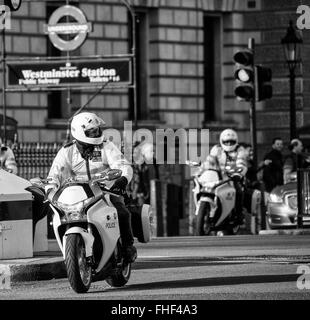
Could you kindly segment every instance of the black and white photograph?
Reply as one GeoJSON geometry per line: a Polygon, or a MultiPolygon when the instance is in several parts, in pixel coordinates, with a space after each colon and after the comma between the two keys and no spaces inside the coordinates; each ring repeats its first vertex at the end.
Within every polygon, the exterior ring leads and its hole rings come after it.
{"type": "Polygon", "coordinates": [[[206,301],[261,301],[310,300],[310,1],[302,0],[0,0],[0,303],[24,301],[96,301],[104,319],[205,319],[206,301]]]}

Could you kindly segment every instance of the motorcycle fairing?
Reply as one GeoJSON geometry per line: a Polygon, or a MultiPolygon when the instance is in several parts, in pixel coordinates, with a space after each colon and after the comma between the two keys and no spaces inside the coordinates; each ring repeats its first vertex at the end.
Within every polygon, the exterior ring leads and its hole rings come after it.
{"type": "Polygon", "coordinates": [[[219,198],[222,208],[221,216],[220,217],[217,222],[215,226],[219,226],[227,217],[232,211],[233,210],[235,206],[236,192],[234,187],[229,184],[225,184],[216,188],[215,193],[217,198],[218,197],[219,198]]]}
{"type": "Polygon", "coordinates": [[[94,225],[97,229],[101,237],[103,246],[103,254],[101,258],[98,266],[96,272],[100,271],[106,263],[114,251],[115,248],[120,235],[119,222],[116,208],[107,205],[104,200],[100,200],[89,208],[87,212],[88,222],[94,225]]]}
{"type": "Polygon", "coordinates": [[[61,250],[63,256],[65,256],[64,246],[63,245],[62,240],[59,235],[59,231],[58,229],[61,224],[60,217],[60,216],[57,210],[51,205],[50,206],[54,213],[53,217],[53,221],[52,223],[55,236],[58,244],[61,250]]]}

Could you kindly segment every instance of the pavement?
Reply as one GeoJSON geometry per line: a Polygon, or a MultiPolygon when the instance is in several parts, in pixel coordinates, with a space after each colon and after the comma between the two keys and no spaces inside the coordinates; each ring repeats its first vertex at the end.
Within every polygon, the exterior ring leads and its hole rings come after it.
{"type": "Polygon", "coordinates": [[[259,235],[310,235],[310,229],[281,229],[277,230],[261,230],[259,233],[259,235]]]}
{"type": "MultiPolygon", "coordinates": [[[[0,260],[0,279],[3,274],[10,277],[11,283],[30,281],[48,280],[66,277],[66,271],[64,261],[61,253],[58,249],[56,243],[55,242],[51,249],[55,251],[37,252],[34,253],[34,257],[21,259],[16,259],[0,260]]],[[[208,254],[206,256],[202,256],[200,251],[182,251],[182,256],[178,255],[173,256],[174,251],[170,251],[164,259],[170,260],[175,258],[184,260],[201,259],[213,259],[217,260],[222,258],[217,251],[208,250],[208,254]]],[[[268,230],[260,231],[258,238],[266,236],[283,235],[290,235],[294,236],[299,235],[310,235],[310,229],[283,229],[281,230],[268,230]]],[[[144,244],[136,243],[139,254],[133,268],[142,268],[143,263],[149,263],[154,257],[150,254],[150,250],[145,250],[144,244]]],[[[161,237],[153,239],[157,242],[169,241],[170,237],[161,237]]],[[[174,237],[180,239],[190,239],[187,237],[174,237]]],[[[247,255],[249,253],[245,250],[244,259],[247,255]]],[[[271,260],[273,257],[271,253],[269,253],[270,257],[271,260]]]]}

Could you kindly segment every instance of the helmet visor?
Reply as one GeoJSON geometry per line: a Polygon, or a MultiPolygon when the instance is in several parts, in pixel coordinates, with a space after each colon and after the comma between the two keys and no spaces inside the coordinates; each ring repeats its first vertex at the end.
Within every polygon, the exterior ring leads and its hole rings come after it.
{"type": "Polygon", "coordinates": [[[100,127],[96,127],[94,128],[90,128],[92,129],[85,130],[85,136],[89,138],[98,138],[102,136],[102,129],[100,127]]]}
{"type": "Polygon", "coordinates": [[[232,146],[236,144],[237,143],[236,140],[230,140],[232,139],[228,140],[222,141],[223,145],[228,146],[232,146]]]}

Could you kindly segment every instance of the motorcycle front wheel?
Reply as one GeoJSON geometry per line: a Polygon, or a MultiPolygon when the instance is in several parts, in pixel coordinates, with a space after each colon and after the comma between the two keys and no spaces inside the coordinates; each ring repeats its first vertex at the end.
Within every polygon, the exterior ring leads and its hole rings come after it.
{"type": "Polygon", "coordinates": [[[65,263],[67,271],[68,280],[73,290],[78,293],[86,293],[89,289],[91,284],[92,278],[92,273],[91,266],[87,263],[86,259],[86,255],[85,246],[83,239],[80,234],[69,234],[66,239],[65,256],[65,263]]]}
{"type": "Polygon", "coordinates": [[[209,235],[211,231],[211,227],[209,222],[210,210],[210,206],[208,202],[201,202],[199,208],[196,223],[196,234],[199,236],[209,235]]]}

